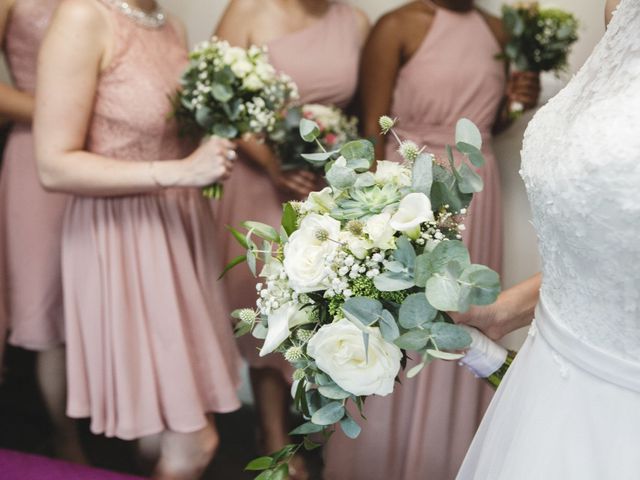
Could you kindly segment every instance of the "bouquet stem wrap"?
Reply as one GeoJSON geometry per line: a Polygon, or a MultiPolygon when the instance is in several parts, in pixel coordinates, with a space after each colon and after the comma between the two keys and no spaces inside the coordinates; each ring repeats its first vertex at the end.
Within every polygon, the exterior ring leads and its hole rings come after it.
{"type": "Polygon", "coordinates": [[[493,341],[476,329],[468,326],[461,326],[472,337],[472,342],[465,355],[459,362],[472,371],[477,377],[486,379],[494,388],[497,388],[516,355],[514,351],[510,351],[493,341]]]}

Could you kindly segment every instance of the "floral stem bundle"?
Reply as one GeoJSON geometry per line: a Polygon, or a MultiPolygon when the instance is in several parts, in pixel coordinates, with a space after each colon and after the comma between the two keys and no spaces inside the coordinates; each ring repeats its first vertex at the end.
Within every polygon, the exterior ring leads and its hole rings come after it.
{"type": "Polygon", "coordinates": [[[282,161],[282,169],[307,169],[311,168],[321,170],[327,162],[326,152],[336,152],[345,144],[358,138],[357,118],[348,116],[339,108],[334,106],[318,104],[306,104],[289,108],[282,114],[277,126],[269,137],[269,141],[282,161]],[[305,129],[305,125],[314,125],[309,129],[312,134],[301,135],[300,128],[305,129]],[[317,132],[313,129],[317,127],[317,132]]]}
{"type": "MultiPolygon", "coordinates": [[[[290,445],[275,454],[254,460],[247,468],[262,472],[258,478],[273,478],[286,472],[286,463],[301,448],[313,449],[319,446],[308,435],[323,433],[326,439],[339,427],[349,438],[356,438],[362,429],[347,407],[351,404],[362,416],[364,401],[370,395],[392,395],[400,372],[405,369],[411,351],[421,359],[405,373],[411,379],[433,360],[461,360],[477,373],[493,374],[506,360],[497,354],[487,361],[483,352],[494,344],[477,331],[454,324],[448,312],[465,312],[473,305],[493,304],[501,288],[498,274],[487,267],[473,263],[462,240],[463,222],[474,193],[481,191],[484,183],[476,170],[484,164],[481,135],[473,123],[463,118],[457,123],[455,148],[459,154],[456,160],[451,147],[447,147],[447,158],[442,162],[410,141],[402,141],[399,150],[405,159],[404,164],[379,160],[373,173],[374,147],[368,140],[352,140],[335,151],[319,153],[317,159],[325,162],[327,187],[311,194],[305,202],[287,202],[279,228],[252,221],[243,222],[247,234],[231,231],[248,252],[232,262],[229,268],[245,260],[252,272],[263,280],[257,286],[257,307],[234,311],[237,335],[250,333],[264,341],[259,355],[281,353],[294,368],[293,403],[307,421],[290,433],[306,436],[300,445],[290,445]],[[470,347],[478,360],[465,359],[464,351],[470,347]]],[[[300,133],[309,140],[315,140],[321,129],[310,120],[301,122],[300,133]]],[[[383,133],[393,132],[394,121],[387,117],[380,119],[383,133]]]]}
{"type": "MultiPolygon", "coordinates": [[[[278,115],[298,96],[296,86],[286,75],[278,74],[268,60],[266,48],[252,47],[245,49],[230,46],[227,42],[214,38],[210,41],[201,43],[189,55],[190,62],[181,79],[181,87],[174,100],[174,113],[183,133],[213,135],[230,139],[237,139],[248,133],[261,137],[272,133],[276,126],[278,115]]],[[[219,198],[222,192],[220,185],[215,185],[204,189],[205,196],[219,198]]]]}
{"type": "MultiPolygon", "coordinates": [[[[502,7],[502,19],[504,27],[510,38],[505,48],[503,57],[510,61],[519,71],[545,72],[549,71],[558,72],[566,68],[571,47],[577,40],[578,21],[571,13],[555,8],[542,8],[536,3],[519,3],[514,6],[506,5],[502,7]]],[[[515,101],[510,107],[510,111],[517,116],[522,112],[523,106],[515,101]]]]}

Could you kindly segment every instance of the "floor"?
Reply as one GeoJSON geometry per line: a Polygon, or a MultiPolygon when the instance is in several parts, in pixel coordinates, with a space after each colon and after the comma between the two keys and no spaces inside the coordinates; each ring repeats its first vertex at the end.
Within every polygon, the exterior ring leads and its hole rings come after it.
{"type": "MultiPolygon", "coordinates": [[[[0,386],[0,448],[3,448],[50,456],[52,452],[51,428],[39,395],[34,376],[34,355],[24,350],[8,347],[4,363],[4,381],[0,386]]],[[[255,478],[252,474],[243,471],[246,463],[257,456],[254,444],[255,434],[255,417],[251,407],[244,407],[237,412],[216,416],[221,438],[221,445],[218,453],[203,478],[221,480],[241,480],[255,478]]],[[[93,465],[111,470],[137,474],[141,473],[135,466],[132,443],[93,435],[88,431],[88,421],[79,421],[78,426],[82,434],[83,445],[93,465]]],[[[321,461],[319,452],[314,452],[306,458],[314,480],[320,480],[321,461]]]]}

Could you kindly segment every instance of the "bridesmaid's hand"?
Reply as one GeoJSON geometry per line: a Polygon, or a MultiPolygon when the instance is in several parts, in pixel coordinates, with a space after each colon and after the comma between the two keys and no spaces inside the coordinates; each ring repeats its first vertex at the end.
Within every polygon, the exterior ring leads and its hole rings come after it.
{"type": "Polygon", "coordinates": [[[280,190],[293,195],[300,199],[305,199],[311,192],[316,190],[318,183],[318,178],[316,174],[307,170],[298,169],[294,170],[282,171],[278,165],[278,168],[269,169],[269,174],[272,181],[276,187],[280,190]]]}
{"type": "Polygon", "coordinates": [[[526,72],[516,71],[512,73],[507,86],[507,96],[510,102],[517,102],[522,104],[525,109],[531,109],[536,107],[538,103],[541,91],[540,80],[540,74],[536,72],[526,72]]]}
{"type": "Polygon", "coordinates": [[[230,176],[236,156],[235,145],[228,140],[217,137],[214,137],[202,143],[199,148],[186,158],[184,162],[186,171],[184,176],[179,183],[181,186],[192,187],[203,187],[224,181],[230,176]]]}

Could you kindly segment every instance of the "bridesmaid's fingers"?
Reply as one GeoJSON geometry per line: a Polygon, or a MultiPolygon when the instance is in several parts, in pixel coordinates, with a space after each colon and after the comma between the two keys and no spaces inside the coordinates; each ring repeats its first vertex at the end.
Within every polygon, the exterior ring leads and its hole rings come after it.
{"type": "Polygon", "coordinates": [[[316,174],[310,171],[306,170],[298,170],[296,173],[300,176],[310,181],[311,182],[316,182],[317,178],[316,174]]]}

